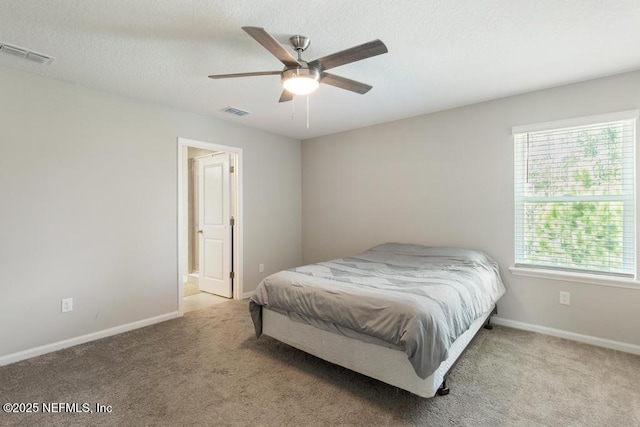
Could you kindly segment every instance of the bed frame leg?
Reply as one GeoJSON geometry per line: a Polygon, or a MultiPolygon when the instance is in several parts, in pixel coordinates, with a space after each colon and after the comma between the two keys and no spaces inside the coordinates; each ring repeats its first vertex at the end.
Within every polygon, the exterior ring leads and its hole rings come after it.
{"type": "Polygon", "coordinates": [[[487,320],[483,326],[484,328],[488,330],[492,330],[493,329],[493,325],[491,323],[491,319],[493,315],[497,314],[497,306],[494,306],[492,313],[487,319],[487,320]]]}
{"type": "Polygon", "coordinates": [[[491,323],[491,317],[489,317],[485,323],[484,326],[484,328],[488,330],[492,330],[493,329],[493,325],[491,323]]]}
{"type": "Polygon", "coordinates": [[[447,385],[447,379],[445,378],[442,383],[441,385],[438,389],[436,393],[440,396],[448,395],[450,391],[449,387],[447,385]]]}

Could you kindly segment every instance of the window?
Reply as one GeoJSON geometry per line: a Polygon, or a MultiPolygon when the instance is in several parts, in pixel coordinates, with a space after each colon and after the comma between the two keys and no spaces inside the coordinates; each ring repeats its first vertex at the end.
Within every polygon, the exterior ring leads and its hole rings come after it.
{"type": "Polygon", "coordinates": [[[635,124],[638,112],[633,111],[566,121],[513,128],[515,147],[515,254],[516,267],[530,267],[628,277],[635,277],[635,124]]]}

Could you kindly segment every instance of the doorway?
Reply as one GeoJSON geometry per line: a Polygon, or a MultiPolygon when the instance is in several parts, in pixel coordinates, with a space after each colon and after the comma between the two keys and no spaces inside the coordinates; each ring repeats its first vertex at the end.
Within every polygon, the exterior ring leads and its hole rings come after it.
{"type": "Polygon", "coordinates": [[[241,272],[242,258],[242,149],[182,138],[178,138],[178,197],[178,304],[180,313],[226,301],[230,298],[238,299],[242,297],[242,276],[241,272]]]}

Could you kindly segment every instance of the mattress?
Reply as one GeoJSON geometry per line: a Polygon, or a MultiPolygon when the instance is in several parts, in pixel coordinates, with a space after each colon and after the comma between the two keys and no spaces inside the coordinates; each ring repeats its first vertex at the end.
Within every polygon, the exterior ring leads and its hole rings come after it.
{"type": "Polygon", "coordinates": [[[271,275],[262,281],[250,301],[250,308],[257,335],[263,332],[262,308],[276,312],[296,322],[403,353],[419,378],[425,379],[432,375],[449,356],[450,348],[474,323],[493,308],[496,302],[505,292],[496,263],[484,253],[465,249],[431,247],[401,244],[385,244],[351,257],[303,266],[271,275]]]}

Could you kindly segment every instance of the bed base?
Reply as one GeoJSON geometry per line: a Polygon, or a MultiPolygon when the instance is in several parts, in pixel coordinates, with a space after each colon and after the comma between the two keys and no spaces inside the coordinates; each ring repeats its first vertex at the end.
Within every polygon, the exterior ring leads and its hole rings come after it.
{"type": "Polygon", "coordinates": [[[450,392],[446,380],[449,373],[472,340],[482,327],[490,326],[490,316],[496,312],[495,305],[474,322],[450,347],[449,356],[432,375],[425,379],[418,377],[404,352],[326,331],[307,324],[291,320],[287,316],[262,307],[263,333],[284,343],[327,361],[405,390],[422,397],[429,398],[438,395],[445,395],[450,392]]]}

